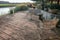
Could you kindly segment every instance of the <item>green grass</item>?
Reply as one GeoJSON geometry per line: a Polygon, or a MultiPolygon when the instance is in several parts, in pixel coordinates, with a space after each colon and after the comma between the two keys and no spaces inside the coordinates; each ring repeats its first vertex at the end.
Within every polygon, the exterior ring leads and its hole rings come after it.
{"type": "Polygon", "coordinates": [[[16,6],[27,5],[25,4],[21,3],[23,4],[0,4],[0,7],[9,7],[16,6]]]}
{"type": "MultiPolygon", "coordinates": [[[[21,6],[16,6],[15,10],[14,8],[14,13],[18,12],[19,11],[23,11],[28,10],[29,7],[25,5],[19,5],[21,6]]],[[[13,10],[10,10],[10,14],[13,14],[13,10]]]]}
{"type": "Polygon", "coordinates": [[[8,7],[15,6],[15,4],[0,4],[0,7],[8,7]]]}

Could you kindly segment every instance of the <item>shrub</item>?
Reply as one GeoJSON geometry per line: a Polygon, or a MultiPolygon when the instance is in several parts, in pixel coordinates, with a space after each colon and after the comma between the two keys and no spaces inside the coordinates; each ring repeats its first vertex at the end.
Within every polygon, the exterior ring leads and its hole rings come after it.
{"type": "MultiPolygon", "coordinates": [[[[19,11],[23,11],[28,10],[28,7],[26,6],[18,6],[14,9],[14,13],[18,12],[19,11]]],[[[10,14],[13,14],[13,10],[10,10],[10,14]]]]}
{"type": "Polygon", "coordinates": [[[10,14],[13,14],[13,10],[10,10],[10,14]]]}
{"type": "Polygon", "coordinates": [[[28,7],[26,6],[17,6],[14,10],[15,12],[22,11],[28,10],[28,7]]]}
{"type": "Polygon", "coordinates": [[[15,4],[0,4],[0,7],[11,7],[15,6],[15,4]]]}
{"type": "Polygon", "coordinates": [[[56,4],[53,4],[48,7],[51,9],[56,9],[60,10],[60,5],[56,4]]]}

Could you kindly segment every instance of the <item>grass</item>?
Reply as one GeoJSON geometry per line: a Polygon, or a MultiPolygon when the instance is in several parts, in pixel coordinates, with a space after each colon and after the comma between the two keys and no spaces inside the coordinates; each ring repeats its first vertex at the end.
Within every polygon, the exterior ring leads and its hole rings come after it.
{"type": "Polygon", "coordinates": [[[0,4],[0,7],[10,7],[15,6],[15,4],[0,4]]]}
{"type": "Polygon", "coordinates": [[[0,7],[9,7],[16,6],[27,5],[22,3],[20,4],[0,4],[0,7]]]}
{"type": "MultiPolygon", "coordinates": [[[[23,11],[28,10],[28,6],[24,5],[18,5],[20,6],[16,6],[15,10],[14,8],[14,13],[18,12],[19,11],[23,11]]],[[[13,10],[10,10],[10,14],[13,14],[13,10]]]]}

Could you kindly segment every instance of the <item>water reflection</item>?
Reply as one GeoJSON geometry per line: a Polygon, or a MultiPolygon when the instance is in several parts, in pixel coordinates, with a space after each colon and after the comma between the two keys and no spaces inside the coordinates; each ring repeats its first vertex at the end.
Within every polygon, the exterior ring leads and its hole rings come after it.
{"type": "Polygon", "coordinates": [[[14,7],[6,7],[4,8],[0,8],[0,15],[8,14],[11,9],[16,8],[14,7]]]}

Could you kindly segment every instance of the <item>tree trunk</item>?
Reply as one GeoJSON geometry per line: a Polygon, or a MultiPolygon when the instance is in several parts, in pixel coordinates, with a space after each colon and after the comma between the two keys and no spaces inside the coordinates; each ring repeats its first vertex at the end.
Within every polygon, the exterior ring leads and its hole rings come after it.
{"type": "Polygon", "coordinates": [[[51,0],[51,6],[53,4],[53,0],[51,0]]]}
{"type": "Polygon", "coordinates": [[[57,0],[57,4],[59,4],[59,0],[57,0]]]}
{"type": "Polygon", "coordinates": [[[42,0],[42,10],[44,10],[44,0],[42,0]]]}

